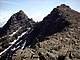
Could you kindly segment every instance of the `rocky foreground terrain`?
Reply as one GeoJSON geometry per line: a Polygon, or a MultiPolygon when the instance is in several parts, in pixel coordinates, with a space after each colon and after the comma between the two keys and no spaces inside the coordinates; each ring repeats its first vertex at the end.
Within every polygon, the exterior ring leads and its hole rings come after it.
{"type": "Polygon", "coordinates": [[[2,53],[1,59],[3,60],[7,60],[5,59],[10,60],[80,60],[80,13],[72,9],[68,6],[64,5],[66,4],[60,4],[62,5],[58,6],[51,11],[50,14],[49,14],[45,17],[44,18],[41,22],[37,23],[36,22],[34,26],[33,24],[33,28],[32,26],[31,29],[28,33],[27,35],[27,33],[22,36],[18,39],[18,42],[14,44],[11,48],[12,49],[8,49],[8,51],[3,54],[2,53]],[[23,46],[23,43],[24,45],[24,48],[23,50],[22,47],[21,47],[13,52],[12,50],[17,47],[19,46],[23,46]],[[25,40],[26,43],[24,44],[24,43],[25,40]],[[11,53],[13,54],[10,54],[11,53]]]}

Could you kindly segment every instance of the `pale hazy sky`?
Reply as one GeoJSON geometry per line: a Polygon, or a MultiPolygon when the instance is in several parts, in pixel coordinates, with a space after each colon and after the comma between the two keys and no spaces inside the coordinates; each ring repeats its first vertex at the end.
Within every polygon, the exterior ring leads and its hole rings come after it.
{"type": "Polygon", "coordinates": [[[43,18],[44,17],[52,11],[53,9],[54,8],[59,5],[61,4],[65,4],[68,5],[73,9],[80,12],[80,0],[0,0],[0,27],[4,25],[10,17],[11,16],[15,13],[19,11],[19,10],[23,10],[26,14],[26,16],[27,14],[29,18],[33,18],[34,21],[41,21],[43,18]]]}

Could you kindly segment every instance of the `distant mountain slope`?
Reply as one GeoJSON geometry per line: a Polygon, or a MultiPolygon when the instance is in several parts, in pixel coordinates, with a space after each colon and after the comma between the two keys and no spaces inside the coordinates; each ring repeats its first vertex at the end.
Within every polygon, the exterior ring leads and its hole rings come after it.
{"type": "Polygon", "coordinates": [[[10,44],[12,42],[15,40],[19,39],[22,34],[26,32],[27,32],[27,30],[33,27],[35,23],[32,19],[31,17],[31,19],[29,18],[28,17],[21,9],[20,11],[12,15],[5,25],[1,28],[0,29],[0,45],[3,49],[7,48],[10,44]]]}
{"type": "MultiPolygon", "coordinates": [[[[11,34],[17,30],[22,26],[25,27],[26,26],[27,27],[31,27],[33,23],[34,25],[35,22],[33,20],[28,18],[28,16],[26,16],[26,15],[21,9],[20,11],[12,15],[5,25],[2,27],[2,36],[3,36],[7,34],[11,34]]],[[[1,34],[0,33],[0,35],[1,35],[1,34]]]]}
{"type": "Polygon", "coordinates": [[[44,20],[40,22],[35,26],[33,31],[29,36],[28,38],[24,37],[23,40],[26,39],[27,43],[26,45],[29,46],[33,47],[31,48],[27,48],[23,50],[20,49],[15,52],[17,53],[14,53],[12,58],[13,60],[15,59],[19,60],[17,59],[22,60],[20,59],[32,60],[37,60],[35,59],[42,60],[80,60],[80,20],[79,16],[80,18],[80,13],[71,9],[70,7],[65,5],[66,4],[62,4],[59,6],[56,7],[58,8],[54,8],[48,16],[47,16],[43,19],[44,20]],[[38,42],[41,41],[43,42],[38,42]]]}

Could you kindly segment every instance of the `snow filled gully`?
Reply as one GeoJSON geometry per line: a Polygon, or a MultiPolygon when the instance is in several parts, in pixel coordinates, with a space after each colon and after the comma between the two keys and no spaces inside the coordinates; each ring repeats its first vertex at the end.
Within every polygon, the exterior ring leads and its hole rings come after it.
{"type": "MultiPolygon", "coordinates": [[[[27,28],[29,29],[25,32],[23,32],[20,36],[19,35],[17,39],[10,43],[11,45],[3,51],[1,53],[0,51],[0,56],[6,52],[10,50],[10,51],[14,51],[21,47],[21,49],[24,49],[26,42],[26,40],[22,41],[24,40],[20,40],[20,39],[23,35],[28,34],[31,29],[32,28],[27,28]],[[20,46],[21,41],[22,43],[20,46]]],[[[20,29],[22,28],[19,28],[16,32],[20,29]]],[[[14,33],[10,35],[11,37],[14,33]]]]}

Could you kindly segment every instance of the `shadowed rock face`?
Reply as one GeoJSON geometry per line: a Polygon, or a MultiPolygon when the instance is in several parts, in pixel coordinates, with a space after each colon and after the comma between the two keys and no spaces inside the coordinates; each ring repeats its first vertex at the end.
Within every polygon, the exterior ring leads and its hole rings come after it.
{"type": "Polygon", "coordinates": [[[47,16],[43,19],[42,24],[42,30],[43,30],[45,35],[49,35],[54,33],[62,31],[62,30],[70,24],[71,23],[66,20],[65,19],[61,14],[60,10],[56,8],[54,9],[53,10],[48,16],[47,16]],[[45,28],[45,32],[44,30],[45,28]]]}
{"type": "MultiPolygon", "coordinates": [[[[56,8],[52,10],[51,13],[46,16],[42,21],[37,24],[36,25],[33,29],[33,30],[30,34],[28,38],[24,37],[23,40],[26,39],[27,41],[27,45],[26,43],[27,46],[35,44],[37,41],[38,38],[38,41],[43,41],[43,37],[44,39],[45,37],[53,34],[59,32],[61,32],[64,28],[69,26],[70,24],[70,22],[66,20],[64,16],[63,16],[61,11],[57,8],[56,8]]],[[[62,7],[64,8],[63,5],[62,7]]],[[[67,8],[67,7],[66,6],[66,8],[67,8]]]]}

